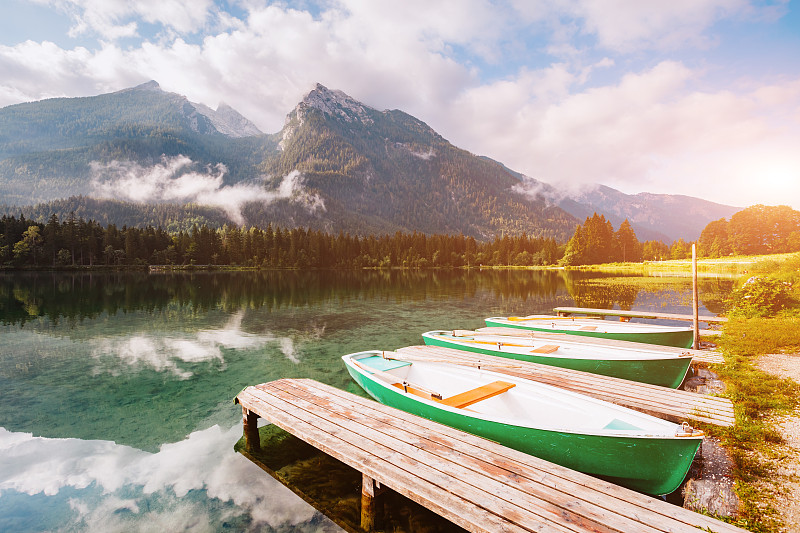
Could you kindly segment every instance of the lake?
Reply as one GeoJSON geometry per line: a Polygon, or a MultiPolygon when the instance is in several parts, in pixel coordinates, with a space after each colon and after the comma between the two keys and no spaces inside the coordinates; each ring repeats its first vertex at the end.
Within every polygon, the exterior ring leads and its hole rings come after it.
{"type": "MultiPolygon", "coordinates": [[[[215,273],[0,273],[0,531],[339,531],[331,521],[233,449],[242,434],[241,410],[232,400],[243,387],[284,377],[307,377],[362,395],[341,364],[341,355],[368,349],[392,349],[421,343],[421,331],[481,327],[485,316],[550,313],[558,305],[691,313],[691,282],[690,278],[618,276],[557,271],[471,271],[237,272],[215,273]]],[[[701,313],[717,314],[734,281],[724,278],[703,278],[700,283],[701,313]]]]}

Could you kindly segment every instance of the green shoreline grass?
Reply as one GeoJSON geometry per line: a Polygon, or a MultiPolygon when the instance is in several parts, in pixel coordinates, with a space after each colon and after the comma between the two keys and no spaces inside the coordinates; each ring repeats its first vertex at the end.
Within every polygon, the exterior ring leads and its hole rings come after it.
{"type": "Polygon", "coordinates": [[[719,337],[714,340],[725,359],[725,364],[714,369],[727,387],[724,395],[732,400],[737,421],[733,428],[706,427],[707,433],[719,438],[734,460],[734,477],[736,492],[740,499],[740,514],[738,518],[725,520],[754,532],[763,533],[777,533],[786,527],[776,510],[775,503],[787,495],[781,494],[781,479],[777,474],[779,462],[785,458],[783,438],[774,426],[774,420],[779,416],[796,414],[800,404],[800,384],[791,379],[785,379],[763,372],[756,367],[757,357],[769,354],[784,354],[796,357],[800,365],[800,253],[755,257],[748,269],[748,278],[752,275],[764,276],[788,283],[788,290],[792,300],[789,306],[773,317],[752,316],[752,312],[764,309],[740,309],[738,313],[732,312],[719,337]]]}
{"type": "Polygon", "coordinates": [[[734,478],[736,491],[740,499],[740,517],[725,520],[758,533],[777,533],[784,525],[774,510],[777,494],[776,478],[777,462],[782,456],[783,440],[771,423],[775,416],[793,413],[800,405],[800,385],[792,380],[775,377],[756,368],[755,361],[758,356],[776,353],[796,354],[800,364],[800,339],[796,333],[800,327],[800,316],[789,315],[773,318],[733,318],[724,326],[722,335],[715,340],[725,358],[725,364],[714,368],[727,387],[724,395],[733,401],[737,422],[733,428],[704,427],[709,435],[719,438],[734,460],[734,478]]]}

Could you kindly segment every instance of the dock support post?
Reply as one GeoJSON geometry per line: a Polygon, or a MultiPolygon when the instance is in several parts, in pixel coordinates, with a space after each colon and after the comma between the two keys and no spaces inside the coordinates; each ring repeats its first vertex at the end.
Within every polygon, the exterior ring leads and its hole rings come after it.
{"type": "Polygon", "coordinates": [[[692,279],[693,309],[693,349],[699,349],[699,304],[698,285],[697,262],[697,257],[696,244],[692,243],[692,279]]]}
{"type": "Polygon", "coordinates": [[[376,481],[364,473],[362,473],[361,521],[361,528],[365,531],[373,531],[381,526],[380,519],[383,513],[377,513],[378,507],[376,501],[383,491],[383,487],[376,481]]]}
{"type": "Polygon", "coordinates": [[[259,416],[255,413],[250,411],[243,407],[243,430],[245,438],[245,447],[248,453],[259,452],[261,447],[259,433],[257,423],[259,416]]]}

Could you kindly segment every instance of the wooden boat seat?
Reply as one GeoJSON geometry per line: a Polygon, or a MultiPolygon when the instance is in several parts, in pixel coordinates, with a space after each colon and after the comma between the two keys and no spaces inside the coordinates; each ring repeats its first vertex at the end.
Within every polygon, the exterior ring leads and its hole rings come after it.
{"type": "Polygon", "coordinates": [[[515,384],[501,381],[496,381],[461,393],[442,400],[439,402],[450,407],[463,408],[478,402],[495,396],[505,392],[515,386],[515,384]]]}
{"type": "Polygon", "coordinates": [[[583,326],[578,329],[581,331],[593,331],[597,329],[597,326],[583,326]]]}
{"type": "Polygon", "coordinates": [[[410,394],[418,396],[422,398],[437,401],[441,401],[441,395],[433,391],[425,389],[424,388],[414,384],[406,382],[402,383],[398,382],[393,384],[394,387],[401,389],[410,394]]]}
{"type": "Polygon", "coordinates": [[[531,353],[538,353],[547,354],[552,353],[558,350],[560,346],[556,345],[544,345],[542,346],[531,350],[531,353]]]}

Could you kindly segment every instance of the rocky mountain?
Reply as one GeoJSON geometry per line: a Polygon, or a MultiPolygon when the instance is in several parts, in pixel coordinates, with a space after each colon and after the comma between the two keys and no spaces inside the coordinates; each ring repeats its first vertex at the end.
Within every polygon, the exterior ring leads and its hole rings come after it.
{"type": "Polygon", "coordinates": [[[567,199],[554,187],[512,171],[500,163],[457,148],[423,122],[399,110],[376,110],[339,91],[316,85],[288,115],[281,131],[269,136],[229,106],[221,103],[216,110],[163,90],[153,81],[132,88],[92,97],[52,99],[0,108],[0,201],[9,213],[27,212],[46,218],[45,210],[58,213],[68,208],[86,218],[130,224],[141,212],[141,220],[175,228],[198,222],[216,225],[225,220],[235,224],[296,226],[361,234],[406,231],[433,233],[463,233],[483,240],[506,233],[569,239],[578,223],[595,211],[605,214],[616,227],[628,216],[641,240],[652,238],[667,240],[696,237],[708,221],[727,216],[736,209],[695,199],[665,195],[628,195],[603,187],[582,197],[567,199]]]}
{"type": "MultiPolygon", "coordinates": [[[[288,115],[278,143],[279,151],[262,164],[263,173],[271,177],[266,186],[276,186],[279,179],[293,172],[301,173],[304,188],[324,200],[324,208],[352,214],[352,221],[382,220],[401,230],[414,230],[430,233],[462,233],[480,238],[489,238],[505,232],[551,237],[563,240],[572,234],[576,220],[556,206],[550,205],[543,199],[518,194],[513,188],[518,180],[501,165],[475,156],[454,146],[423,122],[399,110],[379,111],[361,103],[341,92],[318,85],[288,115]]],[[[313,224],[312,220],[298,212],[302,224],[313,224]]],[[[316,209],[313,216],[326,217],[316,209]]]]}

